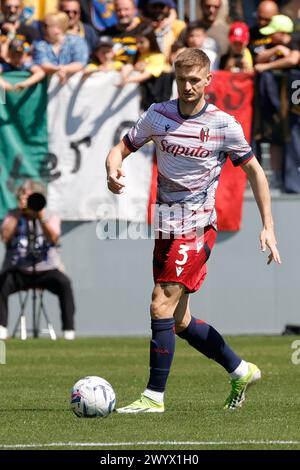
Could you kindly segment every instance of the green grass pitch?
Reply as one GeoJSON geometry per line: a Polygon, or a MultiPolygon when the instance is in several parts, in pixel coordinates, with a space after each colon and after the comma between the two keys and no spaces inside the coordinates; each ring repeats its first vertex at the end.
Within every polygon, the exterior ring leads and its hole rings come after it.
{"type": "Polygon", "coordinates": [[[233,337],[228,339],[229,343],[241,356],[258,364],[262,371],[263,379],[248,391],[244,407],[237,411],[223,411],[222,406],[229,391],[228,376],[222,368],[199,354],[181,340],[177,340],[176,351],[165,400],[166,412],[162,414],[130,415],[118,415],[114,413],[107,418],[85,419],[77,418],[69,408],[70,388],[78,379],[87,375],[101,375],[112,384],[117,394],[117,405],[122,406],[138,398],[146,383],[148,374],[148,354],[149,340],[145,338],[109,338],[79,339],[73,342],[59,340],[55,342],[45,339],[21,341],[12,339],[6,342],[7,356],[7,365],[0,365],[1,376],[0,429],[0,449],[15,448],[28,445],[40,449],[161,449],[300,449],[300,366],[292,363],[292,343],[297,337],[233,337]]]}

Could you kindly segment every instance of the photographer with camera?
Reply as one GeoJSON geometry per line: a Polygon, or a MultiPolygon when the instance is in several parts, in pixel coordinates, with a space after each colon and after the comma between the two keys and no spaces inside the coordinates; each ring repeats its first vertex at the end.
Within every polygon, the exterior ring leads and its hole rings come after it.
{"type": "Polygon", "coordinates": [[[250,51],[247,47],[249,43],[250,37],[249,33],[249,29],[246,23],[238,21],[231,24],[229,34],[229,41],[230,45],[229,52],[221,57],[220,64],[220,69],[229,71],[234,72],[253,72],[253,62],[252,57],[250,51]]]}
{"type": "Polygon", "coordinates": [[[62,264],[57,249],[57,245],[60,234],[60,221],[58,216],[49,213],[46,209],[45,187],[41,183],[31,180],[27,180],[17,190],[18,205],[16,209],[9,211],[4,220],[1,229],[2,240],[6,245],[6,253],[0,277],[0,339],[7,339],[8,309],[8,297],[13,293],[31,288],[46,289],[58,296],[61,310],[62,328],[65,339],[70,340],[75,339],[74,322],[74,299],[70,280],[62,271],[62,264]]]}

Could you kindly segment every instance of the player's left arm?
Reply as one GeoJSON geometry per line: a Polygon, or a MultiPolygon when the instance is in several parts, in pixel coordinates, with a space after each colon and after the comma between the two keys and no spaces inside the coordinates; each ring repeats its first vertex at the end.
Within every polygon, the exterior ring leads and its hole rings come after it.
{"type": "Polygon", "coordinates": [[[269,248],[270,252],[268,259],[268,264],[270,264],[273,260],[278,263],[281,264],[280,254],[277,248],[277,243],[275,235],[271,206],[271,198],[268,183],[264,172],[262,168],[255,157],[254,157],[241,166],[247,175],[261,216],[263,228],[260,234],[260,242],[262,251],[265,252],[267,246],[269,248]]]}

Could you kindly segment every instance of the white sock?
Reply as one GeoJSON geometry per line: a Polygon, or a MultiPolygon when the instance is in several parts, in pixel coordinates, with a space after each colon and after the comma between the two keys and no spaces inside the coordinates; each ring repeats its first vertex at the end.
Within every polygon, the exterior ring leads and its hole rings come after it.
{"type": "Polygon", "coordinates": [[[243,377],[248,374],[249,369],[248,364],[249,363],[243,360],[242,360],[238,367],[231,373],[230,374],[231,379],[238,379],[243,377]]]}
{"type": "Polygon", "coordinates": [[[0,326],[0,340],[6,340],[8,336],[8,331],[7,327],[2,326],[1,324],[0,326]]]}
{"type": "Polygon", "coordinates": [[[146,388],[146,389],[143,393],[145,396],[153,400],[158,403],[163,403],[164,401],[164,392],[157,392],[146,388]]]}

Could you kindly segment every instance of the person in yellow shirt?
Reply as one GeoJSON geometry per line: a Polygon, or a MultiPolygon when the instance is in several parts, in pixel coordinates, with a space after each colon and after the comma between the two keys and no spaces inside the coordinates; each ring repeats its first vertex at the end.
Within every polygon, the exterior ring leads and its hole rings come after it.
{"type": "Polygon", "coordinates": [[[179,36],[186,26],[184,21],[176,19],[170,22],[169,20],[172,15],[172,12],[176,6],[173,0],[148,0],[147,4],[146,15],[150,21],[155,32],[156,37],[160,50],[169,62],[172,46],[179,37],[179,36]]]}
{"type": "Polygon", "coordinates": [[[92,74],[101,71],[106,72],[116,70],[114,71],[118,71],[122,68],[123,64],[122,62],[115,60],[115,56],[113,48],[114,44],[112,40],[109,36],[101,36],[99,39],[97,44],[93,51],[92,56],[92,60],[86,67],[84,71],[84,78],[86,78],[92,74]]]}
{"type": "Polygon", "coordinates": [[[141,97],[140,106],[142,110],[148,109],[151,104],[168,100],[172,94],[173,74],[166,72],[166,57],[160,52],[155,33],[151,25],[141,25],[141,29],[137,34],[137,55],[133,65],[128,64],[123,67],[121,72],[122,78],[121,82],[118,86],[123,86],[129,83],[136,83],[140,85],[140,91],[141,97]]]}
{"type": "Polygon", "coordinates": [[[153,28],[149,25],[142,25],[141,29],[137,35],[137,54],[133,65],[129,64],[124,65],[121,71],[122,78],[120,86],[124,86],[128,83],[142,83],[152,78],[158,78],[163,73],[166,64],[166,60],[164,56],[160,51],[153,28]]]}

